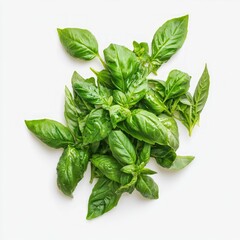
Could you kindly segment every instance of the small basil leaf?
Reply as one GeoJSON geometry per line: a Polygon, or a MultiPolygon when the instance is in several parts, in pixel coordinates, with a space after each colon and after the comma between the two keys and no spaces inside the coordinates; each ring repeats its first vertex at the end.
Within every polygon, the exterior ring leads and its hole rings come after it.
{"type": "Polygon", "coordinates": [[[210,83],[210,78],[207,67],[206,65],[205,68],[200,79],[199,80],[193,96],[194,106],[197,113],[200,113],[204,107],[205,104],[207,100],[209,91],[210,83]]]}
{"type": "Polygon", "coordinates": [[[97,217],[100,216],[109,211],[118,204],[118,202],[121,196],[121,194],[116,192],[120,185],[121,184],[119,184],[104,177],[100,178],[99,178],[98,182],[95,185],[90,196],[88,203],[88,210],[87,217],[85,217],[89,220],[97,217]]]}
{"type": "Polygon", "coordinates": [[[81,77],[77,72],[74,72],[72,79],[72,85],[74,90],[79,97],[92,104],[103,104],[103,101],[99,93],[99,89],[96,87],[94,78],[86,79],[86,80],[81,77]]]}
{"type": "Polygon", "coordinates": [[[96,39],[92,33],[85,29],[71,28],[67,28],[63,29],[57,29],[60,40],[62,44],[66,50],[71,56],[82,59],[86,60],[90,60],[94,58],[98,55],[98,44],[96,39]]]}
{"type": "Polygon", "coordinates": [[[161,114],[159,117],[160,122],[167,128],[168,138],[168,145],[174,149],[175,150],[177,150],[179,146],[179,136],[178,127],[176,121],[171,117],[164,114],[161,114]]]}
{"type": "Polygon", "coordinates": [[[68,146],[64,151],[61,157],[57,166],[57,183],[59,188],[64,194],[68,196],[72,196],[72,194],[76,187],[79,181],[82,179],[87,167],[89,156],[88,152],[86,150],[82,150],[76,149],[70,146],[68,146]]]}
{"type": "Polygon", "coordinates": [[[38,120],[25,120],[25,123],[28,129],[37,137],[43,142],[49,146],[55,148],[65,148],[70,144],[74,144],[74,139],[69,129],[60,123],[56,121],[48,119],[42,119],[38,120]]]}
{"type": "Polygon", "coordinates": [[[143,147],[139,155],[139,160],[138,158],[139,162],[138,160],[139,164],[140,164],[144,163],[144,167],[147,164],[150,159],[151,149],[151,145],[147,143],[144,143],[143,147]]]}
{"type": "Polygon", "coordinates": [[[102,140],[103,139],[108,136],[112,129],[112,126],[110,120],[109,114],[106,110],[102,109],[96,109],[92,111],[91,111],[86,120],[86,122],[84,126],[82,136],[83,134],[83,143],[86,144],[87,144],[102,140]]]}
{"type": "Polygon", "coordinates": [[[154,181],[151,177],[144,175],[139,175],[138,179],[136,183],[136,188],[141,194],[143,196],[149,199],[158,199],[158,192],[159,192],[157,184],[154,181]]]}
{"type": "Polygon", "coordinates": [[[122,92],[118,90],[113,90],[113,98],[114,102],[120,105],[121,106],[128,107],[128,103],[126,95],[122,92]]]}
{"type": "Polygon", "coordinates": [[[164,99],[165,95],[165,91],[166,85],[165,81],[161,80],[158,80],[148,79],[148,87],[157,93],[161,99],[162,100],[164,99]]]}
{"type": "Polygon", "coordinates": [[[135,165],[133,164],[129,165],[127,165],[121,168],[121,171],[125,173],[134,175],[134,173],[135,173],[137,169],[135,165]]]}
{"type": "Polygon", "coordinates": [[[174,150],[171,147],[167,146],[162,146],[159,145],[152,147],[151,154],[152,157],[154,157],[159,165],[165,168],[169,168],[171,167],[173,163],[176,158],[176,154],[174,150]]]}
{"type": "Polygon", "coordinates": [[[154,35],[152,42],[152,57],[151,55],[152,62],[155,67],[155,71],[156,70],[161,66],[161,64],[169,60],[176,51],[181,48],[185,40],[187,34],[188,22],[188,16],[182,16],[184,17],[176,18],[172,19],[166,22],[158,29],[154,35]]]}
{"type": "Polygon", "coordinates": [[[110,105],[109,111],[111,122],[113,126],[113,128],[116,128],[118,122],[124,121],[128,116],[130,116],[131,113],[130,110],[119,105],[112,105],[111,107],[110,105]]]}
{"type": "Polygon", "coordinates": [[[91,160],[92,164],[96,167],[109,179],[113,181],[118,182],[120,183],[120,179],[122,174],[121,169],[122,166],[119,164],[117,160],[112,157],[107,155],[102,155],[96,154],[92,156],[91,160]]]}
{"type": "Polygon", "coordinates": [[[152,170],[147,168],[143,168],[143,170],[142,168],[140,172],[142,173],[140,174],[151,175],[158,173],[152,170]]]}
{"type": "Polygon", "coordinates": [[[169,74],[166,83],[165,93],[165,97],[164,101],[165,101],[171,98],[175,98],[185,94],[188,90],[190,85],[190,81],[191,77],[186,73],[182,72],[178,70],[172,70],[169,74]]]}
{"type": "Polygon", "coordinates": [[[147,74],[143,71],[144,72],[139,72],[133,76],[133,79],[127,90],[126,94],[127,102],[128,106],[131,107],[137,104],[145,95],[147,91],[147,80],[145,74],[147,74]]]}
{"type": "Polygon", "coordinates": [[[192,162],[193,161],[195,157],[193,156],[177,156],[175,160],[174,159],[172,166],[168,169],[173,170],[178,170],[182,169],[192,162]]]}
{"type": "Polygon", "coordinates": [[[136,56],[133,52],[126,48],[126,47],[114,44],[110,44],[108,48],[104,50],[104,54],[107,66],[107,67],[113,78],[112,80],[115,87],[121,91],[124,92],[127,90],[129,85],[130,85],[132,76],[138,71],[139,63],[139,62],[136,56]]]}
{"type": "Polygon", "coordinates": [[[139,109],[135,109],[134,111],[133,109],[131,116],[127,118],[124,122],[121,122],[118,124],[119,128],[131,135],[133,137],[141,141],[145,141],[146,143],[153,144],[157,143],[163,145],[168,145],[168,133],[166,127],[160,122],[158,117],[154,114],[145,110],[139,109]]]}
{"type": "Polygon", "coordinates": [[[134,148],[132,144],[125,134],[121,131],[119,130],[115,131],[117,130],[110,132],[108,139],[109,145],[113,155],[121,164],[127,165],[135,163],[136,159],[136,154],[134,148]]]}
{"type": "Polygon", "coordinates": [[[154,113],[158,115],[164,111],[168,112],[168,109],[159,96],[155,91],[150,89],[145,95],[143,101],[143,102],[147,107],[149,109],[154,113]]]}
{"type": "Polygon", "coordinates": [[[79,136],[80,134],[79,128],[78,126],[78,122],[79,112],[75,104],[74,99],[71,93],[67,87],[65,87],[65,99],[64,114],[67,124],[68,127],[75,136],[79,136]]]}
{"type": "Polygon", "coordinates": [[[133,51],[142,63],[144,64],[148,62],[150,58],[149,53],[149,48],[148,43],[144,42],[139,43],[135,41],[133,41],[133,45],[134,49],[133,51]]]}

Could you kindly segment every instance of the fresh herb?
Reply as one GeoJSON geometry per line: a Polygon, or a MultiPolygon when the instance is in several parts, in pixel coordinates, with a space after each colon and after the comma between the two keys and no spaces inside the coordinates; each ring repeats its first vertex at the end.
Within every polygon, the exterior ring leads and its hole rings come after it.
{"type": "Polygon", "coordinates": [[[57,184],[60,190],[66,195],[72,197],[73,193],[79,182],[83,177],[88,165],[91,165],[91,183],[96,179],[98,179],[89,198],[87,219],[93,219],[109,211],[118,204],[119,199],[123,193],[131,193],[136,189],[144,198],[153,199],[158,199],[158,186],[149,175],[156,174],[156,172],[146,167],[151,157],[155,159],[158,165],[169,170],[180,170],[189,164],[194,158],[193,156],[178,156],[176,152],[179,147],[179,137],[178,126],[175,120],[180,121],[188,130],[190,136],[194,127],[200,121],[200,116],[208,97],[210,81],[208,70],[206,66],[193,94],[189,93],[191,75],[176,69],[172,70],[165,81],[149,78],[149,74],[154,73],[176,53],[182,46],[187,35],[188,15],[178,18],[172,19],[163,24],[154,35],[151,46],[151,51],[147,42],[133,42],[133,50],[117,44],[111,44],[103,51],[104,59],[100,56],[97,40],[89,30],[74,28],[58,29],[59,38],[63,46],[70,55],[76,58],[87,60],[91,60],[97,57],[103,65],[103,69],[97,70],[90,68],[96,77],[84,78],[76,72],[73,73],[72,82],[73,94],[66,86],[65,91],[65,103],[64,114],[66,121],[66,127],[58,122],[46,119],[25,121],[27,128],[43,142],[52,148],[63,148],[63,153],[57,166],[57,184]]]}

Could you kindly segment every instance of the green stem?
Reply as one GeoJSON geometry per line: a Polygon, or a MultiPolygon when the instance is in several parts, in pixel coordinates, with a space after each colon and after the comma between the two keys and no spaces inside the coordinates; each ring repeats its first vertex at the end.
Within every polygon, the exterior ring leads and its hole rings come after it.
{"type": "Polygon", "coordinates": [[[106,64],[100,55],[98,54],[97,56],[100,61],[104,67],[105,68],[107,68],[107,65],[106,64]]]}

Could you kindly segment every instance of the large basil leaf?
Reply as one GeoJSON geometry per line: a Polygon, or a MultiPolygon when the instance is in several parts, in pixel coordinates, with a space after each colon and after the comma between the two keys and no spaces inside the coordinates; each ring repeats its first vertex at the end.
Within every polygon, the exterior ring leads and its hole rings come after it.
{"type": "Polygon", "coordinates": [[[64,194],[68,196],[72,196],[72,194],[76,187],[79,181],[82,179],[87,167],[89,156],[88,152],[87,150],[83,150],[75,149],[74,147],[68,146],[64,151],[61,157],[57,166],[57,183],[59,188],[64,194]]]}
{"type": "Polygon", "coordinates": [[[165,95],[165,101],[171,98],[175,98],[185,94],[188,90],[190,86],[190,81],[191,77],[186,73],[182,72],[178,70],[172,70],[169,74],[166,82],[165,95]]]}
{"type": "Polygon", "coordinates": [[[193,161],[195,157],[193,156],[177,156],[175,160],[174,159],[173,163],[169,169],[172,170],[179,170],[185,167],[193,161]]]}
{"type": "Polygon", "coordinates": [[[199,80],[193,96],[194,106],[196,112],[199,113],[203,110],[201,109],[203,109],[208,97],[208,95],[210,84],[210,78],[207,67],[206,65],[205,68],[200,79],[199,80]]]}
{"type": "Polygon", "coordinates": [[[158,191],[158,186],[151,177],[144,175],[139,175],[136,184],[136,188],[141,194],[143,196],[149,199],[158,199],[158,195],[159,189],[158,191]]]}
{"type": "Polygon", "coordinates": [[[177,150],[179,146],[179,136],[178,127],[176,121],[171,117],[164,114],[161,114],[159,117],[160,122],[168,129],[168,140],[169,146],[173,148],[175,150],[177,150]]]}
{"type": "Polygon", "coordinates": [[[65,87],[65,101],[64,110],[64,114],[67,124],[68,127],[75,136],[79,136],[80,134],[79,128],[78,125],[78,119],[80,112],[76,106],[74,99],[71,93],[67,87],[65,87]]]}
{"type": "Polygon", "coordinates": [[[98,182],[95,185],[90,196],[88,203],[88,210],[87,217],[85,217],[89,220],[97,217],[100,216],[109,211],[118,204],[119,198],[120,200],[121,195],[120,193],[116,193],[117,190],[120,186],[121,185],[104,177],[100,178],[99,178],[98,182]]]}
{"type": "Polygon", "coordinates": [[[161,64],[169,60],[173,54],[175,54],[178,49],[181,48],[185,40],[187,34],[188,20],[188,16],[182,16],[184,17],[176,18],[172,19],[164,23],[156,32],[153,38],[152,43],[152,62],[156,71],[161,65],[161,64]]]}
{"type": "Polygon", "coordinates": [[[133,52],[126,48],[126,47],[114,44],[110,44],[108,48],[104,50],[104,54],[107,66],[107,67],[113,78],[112,80],[115,87],[123,92],[125,92],[128,88],[128,87],[131,83],[133,74],[134,74],[138,71],[139,63],[139,62],[136,56],[133,52]]]}
{"type": "Polygon", "coordinates": [[[87,118],[84,126],[82,136],[83,134],[83,143],[86,144],[87,144],[102,140],[103,139],[108,136],[112,129],[112,127],[110,119],[109,114],[106,110],[102,109],[96,109],[92,111],[91,112],[87,118]]]}
{"type": "Polygon", "coordinates": [[[118,125],[121,129],[140,141],[145,141],[146,143],[153,144],[157,143],[163,145],[168,145],[168,132],[166,128],[160,121],[158,117],[154,114],[145,110],[139,109],[135,109],[134,111],[133,109],[131,116],[128,117],[124,122],[120,122],[118,125]]]}
{"type": "Polygon", "coordinates": [[[79,97],[92,104],[102,104],[106,103],[106,101],[110,96],[110,91],[106,88],[102,86],[100,89],[100,87],[98,88],[96,87],[94,78],[87,79],[85,80],[76,72],[74,72],[72,79],[72,85],[74,90],[78,95],[79,97]]]}
{"type": "Polygon", "coordinates": [[[97,56],[98,54],[98,44],[96,39],[92,33],[85,29],[71,28],[67,28],[63,29],[57,29],[60,40],[62,44],[66,50],[71,56],[82,59],[86,60],[90,60],[97,56]]]}
{"type": "Polygon", "coordinates": [[[74,139],[69,129],[60,123],[56,121],[48,119],[41,119],[39,120],[25,120],[25,123],[29,130],[37,137],[43,142],[49,146],[55,148],[64,148],[68,146],[70,144],[74,144],[74,139]]]}
{"type": "Polygon", "coordinates": [[[151,156],[154,157],[159,165],[165,168],[169,168],[171,167],[173,163],[176,158],[176,154],[174,150],[171,147],[167,146],[155,145],[157,146],[153,146],[151,150],[151,156]]]}
{"type": "Polygon", "coordinates": [[[107,155],[102,155],[96,154],[92,156],[91,160],[92,164],[96,167],[109,179],[116,182],[120,183],[121,175],[123,174],[121,171],[122,166],[119,164],[117,160],[112,157],[107,155]]]}
{"type": "Polygon", "coordinates": [[[113,126],[113,128],[116,128],[118,122],[124,121],[127,117],[131,115],[131,114],[130,110],[119,105],[111,105],[113,106],[109,107],[109,110],[111,122],[113,126]]]}
{"type": "Polygon", "coordinates": [[[125,134],[121,131],[117,130],[118,131],[112,131],[109,135],[108,139],[109,145],[113,155],[120,163],[125,165],[127,164],[131,164],[135,163],[136,159],[136,154],[134,148],[132,144],[125,134]]]}
{"type": "Polygon", "coordinates": [[[166,106],[163,102],[160,97],[155,91],[150,89],[146,94],[143,100],[143,102],[147,107],[149,109],[154,113],[158,115],[164,111],[167,111],[168,113],[168,110],[166,106]]]}

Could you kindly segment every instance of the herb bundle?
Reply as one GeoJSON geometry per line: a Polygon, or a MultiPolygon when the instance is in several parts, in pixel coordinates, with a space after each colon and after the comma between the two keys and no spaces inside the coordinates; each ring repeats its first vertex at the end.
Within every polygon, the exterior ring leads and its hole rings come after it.
{"type": "Polygon", "coordinates": [[[90,162],[91,168],[91,183],[97,179],[89,199],[87,219],[93,219],[107,212],[117,205],[122,193],[132,193],[135,189],[144,197],[151,199],[158,199],[158,186],[150,176],[157,173],[146,167],[151,157],[155,159],[159,166],[172,170],[180,170],[189,164],[194,158],[193,156],[178,156],[176,152],[179,147],[179,137],[178,128],[175,118],[188,129],[190,136],[194,127],[199,121],[201,112],[207,100],[210,82],[207,66],[204,70],[193,95],[188,92],[191,78],[187,73],[175,69],[170,72],[166,81],[148,78],[150,73],[156,74],[158,69],[174,55],[183,44],[187,34],[188,16],[179,17],[165,22],[156,32],[151,43],[151,53],[146,42],[133,42],[133,51],[121,45],[111,44],[104,51],[104,61],[100,56],[96,39],[89,30],[73,28],[58,29],[59,38],[63,46],[71,56],[89,61],[97,56],[105,69],[99,71],[91,69],[95,77],[84,78],[76,72],[73,73],[72,80],[73,94],[66,86],[65,91],[65,107],[64,114],[66,121],[66,126],[53,120],[45,119],[25,121],[28,129],[47,145],[54,148],[63,148],[63,153],[57,165],[57,183],[60,190],[66,195],[71,197],[78,183],[83,177],[90,162]]]}

